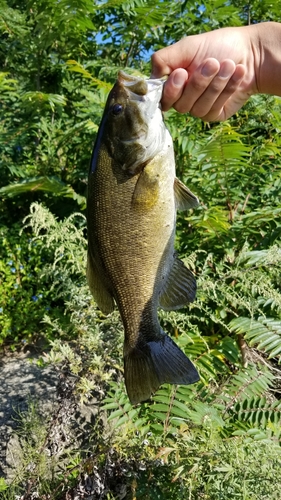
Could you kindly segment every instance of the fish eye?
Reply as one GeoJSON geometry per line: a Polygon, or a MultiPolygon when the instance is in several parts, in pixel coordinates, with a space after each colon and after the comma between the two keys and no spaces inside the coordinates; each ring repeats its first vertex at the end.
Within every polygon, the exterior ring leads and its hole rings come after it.
{"type": "Polygon", "coordinates": [[[122,105],[117,103],[118,104],[114,104],[112,108],[112,112],[114,115],[118,115],[123,111],[123,107],[122,105]]]}

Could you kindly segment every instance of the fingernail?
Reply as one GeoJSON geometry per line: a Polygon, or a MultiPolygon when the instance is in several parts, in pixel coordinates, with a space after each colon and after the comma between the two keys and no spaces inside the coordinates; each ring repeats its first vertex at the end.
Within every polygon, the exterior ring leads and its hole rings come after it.
{"type": "Polygon", "coordinates": [[[212,76],[216,71],[214,69],[213,65],[208,62],[207,61],[203,67],[202,66],[201,73],[202,75],[208,77],[212,76]]]}
{"type": "Polygon", "coordinates": [[[229,78],[233,72],[234,71],[232,67],[231,69],[227,66],[222,66],[222,67],[219,72],[218,75],[219,77],[224,78],[229,78]]]}
{"type": "Polygon", "coordinates": [[[173,75],[172,79],[173,85],[177,87],[181,87],[185,85],[186,81],[186,75],[181,72],[177,72],[173,75]]]}

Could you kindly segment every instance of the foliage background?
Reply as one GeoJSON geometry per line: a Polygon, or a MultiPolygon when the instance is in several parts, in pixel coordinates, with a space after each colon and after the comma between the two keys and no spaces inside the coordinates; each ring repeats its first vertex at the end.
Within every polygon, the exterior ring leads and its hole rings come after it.
{"type": "Polygon", "coordinates": [[[151,52],[186,35],[223,27],[281,19],[278,2],[209,0],[205,2],[145,0],[64,1],[50,0],[26,1],[0,0],[0,167],[1,171],[0,186],[0,341],[4,349],[19,349],[33,344],[53,347],[42,359],[42,364],[51,362],[67,368],[77,379],[72,395],[85,404],[94,394],[98,411],[95,423],[87,433],[85,447],[64,451],[63,472],[58,466],[62,456],[49,456],[46,447],[53,419],[41,423],[33,416],[33,434],[23,418],[21,431],[24,462],[11,485],[3,479],[0,485],[7,500],[17,494],[26,499],[34,492],[41,498],[80,498],[77,493],[88,482],[92,498],[239,499],[256,500],[280,498],[280,395],[281,309],[280,278],[281,249],[280,142],[281,115],[280,98],[255,95],[239,113],[223,124],[209,124],[172,110],[166,113],[166,123],[173,135],[178,175],[201,200],[198,210],[178,215],[176,249],[198,278],[197,302],[178,312],[159,313],[163,326],[194,361],[201,374],[201,382],[191,387],[161,387],[151,403],[132,408],[125,396],[122,373],[122,329],[116,312],[105,319],[92,301],[85,280],[86,235],[84,214],[88,164],[107,94],[120,68],[149,76],[151,52]]]}

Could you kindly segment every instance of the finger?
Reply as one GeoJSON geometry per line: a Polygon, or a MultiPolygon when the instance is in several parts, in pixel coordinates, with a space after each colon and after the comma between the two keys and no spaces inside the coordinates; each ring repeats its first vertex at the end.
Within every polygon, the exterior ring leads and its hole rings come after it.
{"type": "MultiPolygon", "coordinates": [[[[207,113],[200,117],[206,121],[215,121],[217,120],[222,121],[227,119],[231,116],[245,103],[249,95],[245,95],[245,99],[238,99],[236,94],[238,93],[239,87],[245,75],[246,71],[245,65],[237,65],[234,72],[224,88],[220,94],[214,102],[207,113]]],[[[191,112],[193,115],[193,108],[191,112]]]]}
{"type": "Polygon", "coordinates": [[[174,104],[174,108],[178,111],[183,113],[188,112],[192,109],[194,105],[201,96],[206,90],[218,72],[219,72],[220,66],[219,62],[213,58],[208,58],[199,66],[189,78],[181,96],[178,101],[174,104]]]}
{"type": "MultiPolygon", "coordinates": [[[[190,110],[190,111],[194,116],[201,117],[205,116],[210,111],[214,104],[221,95],[224,96],[224,90],[225,92],[225,100],[227,100],[230,94],[226,91],[228,83],[234,73],[236,68],[235,63],[231,60],[226,60],[221,63],[219,71],[212,80],[209,85],[205,90],[199,97],[190,110]]],[[[190,85],[192,85],[192,81],[190,79],[190,85]]],[[[194,74],[195,78],[198,75],[194,74]]]]}
{"type": "Polygon", "coordinates": [[[165,83],[163,89],[163,93],[161,101],[161,106],[163,111],[166,111],[172,107],[177,100],[179,100],[185,87],[188,77],[187,71],[182,68],[180,68],[173,71],[165,83]]]}

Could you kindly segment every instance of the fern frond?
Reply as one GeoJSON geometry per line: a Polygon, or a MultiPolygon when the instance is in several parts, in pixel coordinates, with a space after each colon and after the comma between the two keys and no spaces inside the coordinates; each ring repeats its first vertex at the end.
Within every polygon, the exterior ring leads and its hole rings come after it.
{"type": "Polygon", "coordinates": [[[218,153],[218,156],[221,156],[221,148],[216,149],[215,145],[224,144],[241,145],[241,149],[239,151],[239,156],[244,155],[248,151],[248,147],[244,148],[244,145],[242,141],[243,135],[239,133],[228,123],[222,123],[217,127],[211,135],[210,140],[208,144],[214,146],[210,149],[212,149],[218,153]]]}
{"type": "Polygon", "coordinates": [[[279,358],[281,351],[281,321],[273,318],[265,318],[261,317],[256,320],[244,317],[240,317],[232,320],[229,325],[230,329],[234,332],[239,334],[243,334],[245,339],[249,341],[249,346],[254,346],[268,354],[268,358],[272,358],[278,356],[279,358]]]}
{"type": "Polygon", "coordinates": [[[108,420],[111,424],[114,430],[125,427],[127,432],[133,431],[134,432],[139,432],[142,436],[148,432],[149,426],[146,421],[141,415],[141,407],[136,408],[132,407],[124,388],[115,382],[111,382],[110,384],[112,388],[108,393],[108,397],[104,399],[104,403],[100,410],[109,412],[108,420]]]}
{"type": "Polygon", "coordinates": [[[110,90],[112,86],[110,83],[106,82],[94,77],[83,65],[78,62],[74,60],[68,60],[66,64],[67,64],[69,70],[80,74],[85,78],[89,80],[90,80],[91,84],[95,85],[99,88],[102,88],[108,91],[110,90]]]}
{"type": "Polygon", "coordinates": [[[250,399],[256,397],[260,397],[270,390],[274,377],[272,373],[264,366],[257,366],[253,364],[249,364],[247,368],[240,369],[239,372],[229,378],[225,384],[221,386],[219,393],[213,401],[214,404],[222,404],[226,411],[234,405],[238,401],[244,401],[244,399],[250,399]]]}
{"type": "Polygon", "coordinates": [[[224,233],[228,231],[230,227],[228,213],[228,211],[219,207],[211,207],[203,212],[203,218],[200,214],[192,216],[192,221],[195,227],[206,230],[210,236],[215,237],[220,233],[224,233]]]}
{"type": "Polygon", "coordinates": [[[57,105],[62,107],[66,105],[66,98],[59,94],[45,93],[37,91],[31,91],[25,92],[22,96],[22,101],[25,105],[32,106],[38,106],[49,105],[53,113],[57,105]]]}
{"type": "Polygon", "coordinates": [[[237,402],[232,409],[229,410],[230,417],[230,421],[235,423],[238,421],[262,428],[266,428],[269,423],[276,424],[280,425],[281,417],[281,401],[270,401],[268,402],[264,396],[261,397],[254,397],[250,399],[246,398],[241,402],[237,402]]]}
{"type": "Polygon", "coordinates": [[[212,131],[210,139],[200,152],[200,157],[201,161],[206,158],[212,159],[209,164],[204,165],[204,169],[210,168],[215,162],[222,163],[229,161],[233,163],[239,161],[241,166],[242,161],[246,163],[250,150],[249,146],[243,143],[243,136],[235,131],[228,123],[223,123],[213,131],[212,131]]]}
{"type": "Polygon", "coordinates": [[[190,419],[194,424],[199,425],[204,427],[208,427],[212,426],[218,428],[224,428],[225,423],[221,415],[220,410],[215,407],[199,401],[198,401],[193,404],[192,409],[187,409],[187,414],[190,419]]]}

